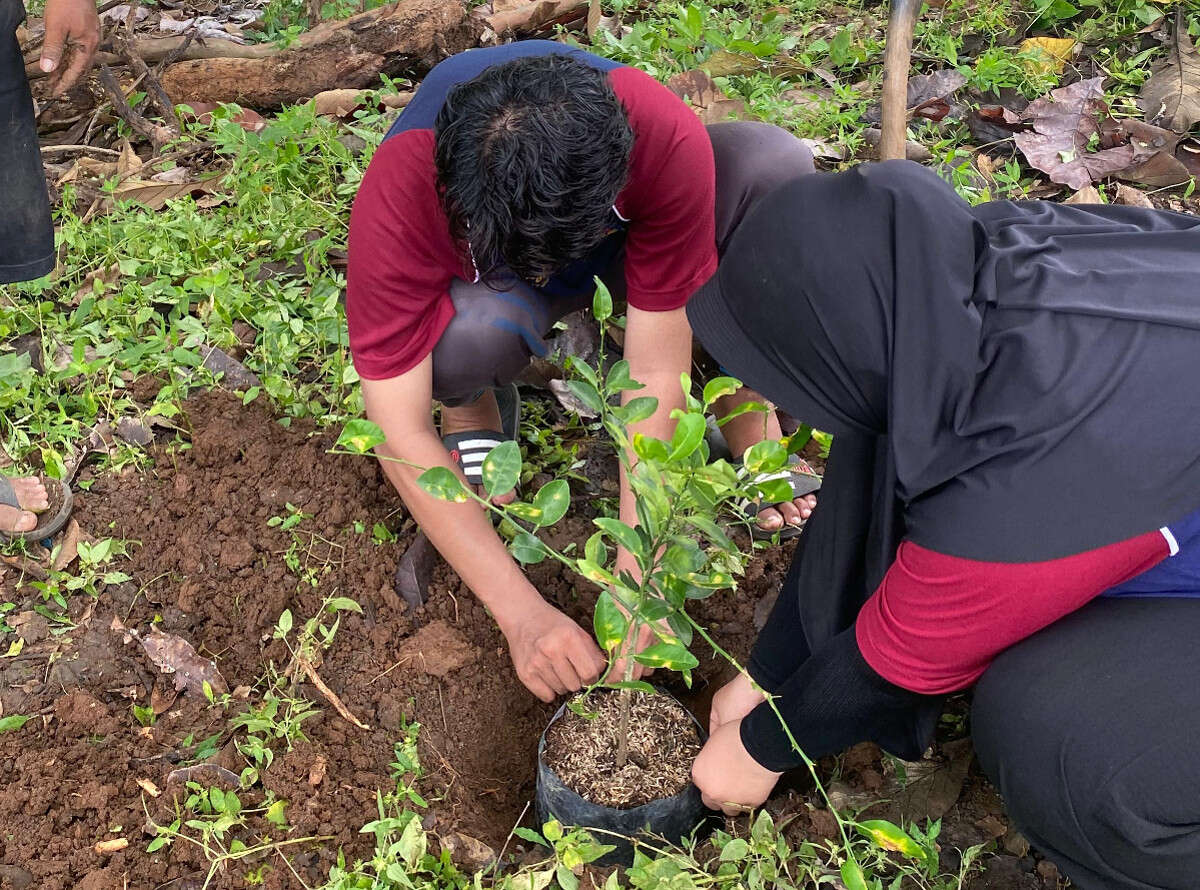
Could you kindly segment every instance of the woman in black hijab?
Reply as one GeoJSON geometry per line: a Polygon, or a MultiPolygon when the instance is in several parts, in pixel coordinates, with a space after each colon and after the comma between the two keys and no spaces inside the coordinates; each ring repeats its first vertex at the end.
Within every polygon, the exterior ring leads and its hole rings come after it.
{"type": "MultiPolygon", "coordinates": [[[[797,179],[763,200],[740,225],[717,274],[688,305],[693,330],[720,364],[791,414],[835,435],[822,492],[776,606],[752,653],[749,670],[757,686],[773,694],[798,745],[813,759],[869,739],[900,758],[917,759],[930,742],[945,694],[976,685],[972,728],[979,757],[1024,833],[1082,888],[1191,888],[1200,873],[1200,581],[1200,218],[1135,208],[998,202],[971,208],[932,172],[904,161],[797,179]]],[[[782,772],[801,763],[778,720],[751,682],[739,678],[716,695],[709,739],[693,773],[709,805],[730,809],[762,803],[782,772]]]]}

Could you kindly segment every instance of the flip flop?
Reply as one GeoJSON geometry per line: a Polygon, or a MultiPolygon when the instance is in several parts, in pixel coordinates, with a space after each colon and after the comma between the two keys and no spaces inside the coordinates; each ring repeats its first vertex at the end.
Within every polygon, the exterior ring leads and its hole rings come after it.
{"type": "MultiPolygon", "coordinates": [[[[788,468],[775,473],[763,474],[755,478],[754,482],[762,482],[785,479],[790,482],[793,499],[817,492],[821,488],[822,478],[798,455],[790,455],[788,468]]],[[[803,532],[805,523],[798,526],[786,525],[774,530],[764,529],[752,520],[751,529],[753,537],[757,540],[771,540],[777,535],[780,541],[788,540],[797,537],[803,532]]],[[[763,504],[747,501],[738,506],[753,520],[760,511],[778,506],[775,504],[763,504]]]]}
{"type": "MultiPolygon", "coordinates": [[[[37,528],[27,531],[0,531],[0,540],[14,541],[19,540],[41,541],[52,537],[64,527],[69,519],[73,508],[73,494],[71,489],[58,480],[46,478],[42,480],[47,490],[51,505],[59,504],[57,511],[47,518],[43,517],[37,528]]],[[[16,493],[8,477],[0,475],[0,504],[23,510],[19,503],[16,493]]]]}
{"type": "Polygon", "coordinates": [[[482,483],[482,463],[488,453],[503,442],[517,439],[521,410],[520,398],[515,383],[494,390],[500,411],[501,432],[486,429],[464,431],[442,437],[442,442],[462,470],[468,482],[475,486],[482,483]]]}

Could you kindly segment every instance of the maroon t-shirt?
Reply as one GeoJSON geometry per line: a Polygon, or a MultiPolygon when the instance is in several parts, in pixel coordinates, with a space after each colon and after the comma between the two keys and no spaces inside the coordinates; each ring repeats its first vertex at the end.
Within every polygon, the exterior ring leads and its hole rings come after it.
{"type": "Polygon", "coordinates": [[[354,205],[350,222],[347,315],[354,365],[362,378],[375,380],[393,378],[413,368],[431,352],[455,313],[448,291],[453,278],[474,281],[478,276],[465,245],[454,243],[437,195],[432,124],[450,86],[476,76],[486,65],[537,52],[571,52],[604,71],[626,111],[635,137],[627,181],[613,208],[626,225],[625,268],[629,304],[641,310],[664,311],[681,308],[696,289],[716,271],[715,221],[715,175],[712,149],[705,128],[690,108],[669,90],[643,72],[547,41],[529,41],[503,47],[468,51],[443,62],[432,71],[370,163],[354,205]]]}

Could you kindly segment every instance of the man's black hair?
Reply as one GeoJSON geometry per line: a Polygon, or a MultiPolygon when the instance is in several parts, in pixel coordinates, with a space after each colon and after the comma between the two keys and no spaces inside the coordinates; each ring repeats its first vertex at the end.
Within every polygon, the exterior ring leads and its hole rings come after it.
{"type": "Polygon", "coordinates": [[[541,281],[585,255],[603,239],[613,221],[612,205],[626,180],[634,138],[623,107],[610,86],[605,73],[565,54],[520,58],[491,68],[452,89],[435,123],[437,176],[440,197],[456,241],[468,244],[482,280],[500,287],[507,273],[529,282],[541,281]]]}

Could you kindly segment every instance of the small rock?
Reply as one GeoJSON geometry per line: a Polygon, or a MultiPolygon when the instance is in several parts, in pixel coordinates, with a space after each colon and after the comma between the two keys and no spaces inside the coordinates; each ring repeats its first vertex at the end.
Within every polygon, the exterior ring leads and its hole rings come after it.
{"type": "Polygon", "coordinates": [[[33,885],[34,875],[26,869],[16,865],[10,865],[0,864],[0,882],[5,882],[15,890],[25,890],[33,885]]]}
{"type": "Polygon", "coordinates": [[[1054,863],[1048,860],[1043,860],[1037,863],[1036,869],[1037,873],[1047,882],[1051,882],[1052,886],[1056,886],[1059,878],[1059,871],[1054,863]]]}
{"type": "Polygon", "coordinates": [[[1018,857],[1023,857],[1029,854],[1030,847],[1030,843],[1021,833],[1011,826],[1001,839],[1001,844],[1004,849],[1011,854],[1018,857]]]}
{"type": "Polygon", "coordinates": [[[145,447],[150,444],[154,437],[150,426],[141,420],[130,417],[122,417],[117,422],[114,430],[116,437],[127,443],[145,447]]]}
{"type": "Polygon", "coordinates": [[[214,347],[207,352],[202,365],[214,374],[222,375],[222,383],[229,388],[242,390],[261,385],[260,379],[240,362],[223,351],[214,347]]]}

